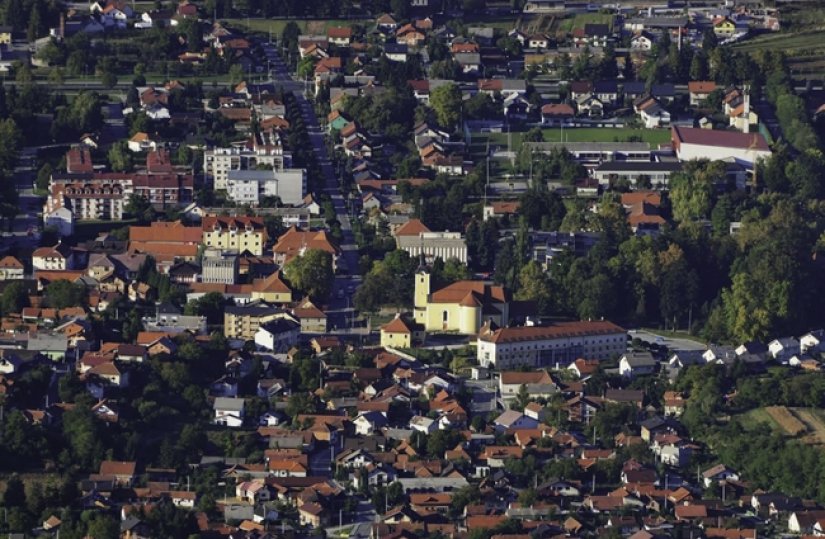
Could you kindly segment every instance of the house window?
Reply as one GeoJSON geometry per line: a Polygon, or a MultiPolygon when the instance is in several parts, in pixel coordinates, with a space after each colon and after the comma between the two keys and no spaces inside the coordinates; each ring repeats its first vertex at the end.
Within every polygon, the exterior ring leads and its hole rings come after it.
{"type": "Polygon", "coordinates": [[[448,322],[448,311],[446,310],[444,310],[442,314],[442,320],[445,324],[446,323],[448,322]]]}

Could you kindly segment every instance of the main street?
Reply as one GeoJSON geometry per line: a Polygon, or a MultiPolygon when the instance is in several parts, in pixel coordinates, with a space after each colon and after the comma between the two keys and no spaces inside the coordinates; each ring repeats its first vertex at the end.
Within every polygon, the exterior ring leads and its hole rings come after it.
{"type": "Polygon", "coordinates": [[[338,220],[340,224],[343,237],[340,247],[343,253],[338,262],[343,274],[337,275],[327,311],[330,318],[330,324],[337,329],[353,327],[354,308],[352,306],[352,296],[361,279],[357,276],[358,264],[358,250],[354,240],[350,218],[345,200],[340,188],[339,181],[327,151],[325,136],[311,102],[306,98],[306,83],[293,77],[281,57],[276,44],[262,42],[261,46],[270,70],[271,79],[275,85],[292,92],[301,111],[317,161],[323,176],[324,193],[330,197],[338,220]]]}

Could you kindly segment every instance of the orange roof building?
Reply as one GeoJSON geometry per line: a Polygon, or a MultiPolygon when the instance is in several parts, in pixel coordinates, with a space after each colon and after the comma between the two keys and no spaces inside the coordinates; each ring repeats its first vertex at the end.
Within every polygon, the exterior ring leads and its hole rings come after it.
{"type": "Polygon", "coordinates": [[[272,249],[276,263],[282,266],[296,256],[300,256],[309,249],[318,249],[330,253],[333,257],[333,265],[335,266],[337,259],[341,252],[339,247],[328,235],[325,230],[313,231],[305,231],[295,225],[281,235],[272,249]]]}

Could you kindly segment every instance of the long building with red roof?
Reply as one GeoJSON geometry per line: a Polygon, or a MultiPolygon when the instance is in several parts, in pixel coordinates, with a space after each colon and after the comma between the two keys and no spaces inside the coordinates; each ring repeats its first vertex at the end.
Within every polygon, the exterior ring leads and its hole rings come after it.
{"type": "Polygon", "coordinates": [[[627,335],[624,329],[609,321],[576,321],[572,322],[559,322],[548,326],[496,327],[487,323],[479,333],[477,341],[477,358],[480,365],[503,369],[524,365],[535,367],[554,367],[568,364],[580,357],[589,359],[608,360],[624,353],[627,347],[627,335]]]}

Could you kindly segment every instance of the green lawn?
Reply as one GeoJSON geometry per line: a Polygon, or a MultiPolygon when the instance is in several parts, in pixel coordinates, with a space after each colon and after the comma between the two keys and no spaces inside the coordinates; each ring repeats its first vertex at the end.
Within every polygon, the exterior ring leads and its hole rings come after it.
{"type": "Polygon", "coordinates": [[[767,412],[764,408],[757,408],[736,416],[741,422],[743,426],[746,430],[755,430],[763,428],[766,425],[773,430],[781,433],[785,432],[767,412]]]}
{"type": "MultiPolygon", "coordinates": [[[[620,142],[638,139],[653,145],[670,142],[671,133],[669,129],[608,128],[569,128],[563,130],[564,141],[571,142],[620,142]]],[[[487,141],[506,150],[508,144],[508,138],[511,150],[516,152],[521,148],[523,132],[513,132],[509,133],[492,133],[474,134],[472,138],[472,152],[483,156],[487,141]]],[[[561,142],[562,130],[558,128],[542,129],[545,142],[561,142]]]]}
{"type": "Polygon", "coordinates": [[[569,33],[578,28],[583,28],[587,24],[609,24],[612,28],[613,15],[601,13],[584,13],[578,14],[571,18],[567,18],[559,22],[558,30],[569,33]]]}

